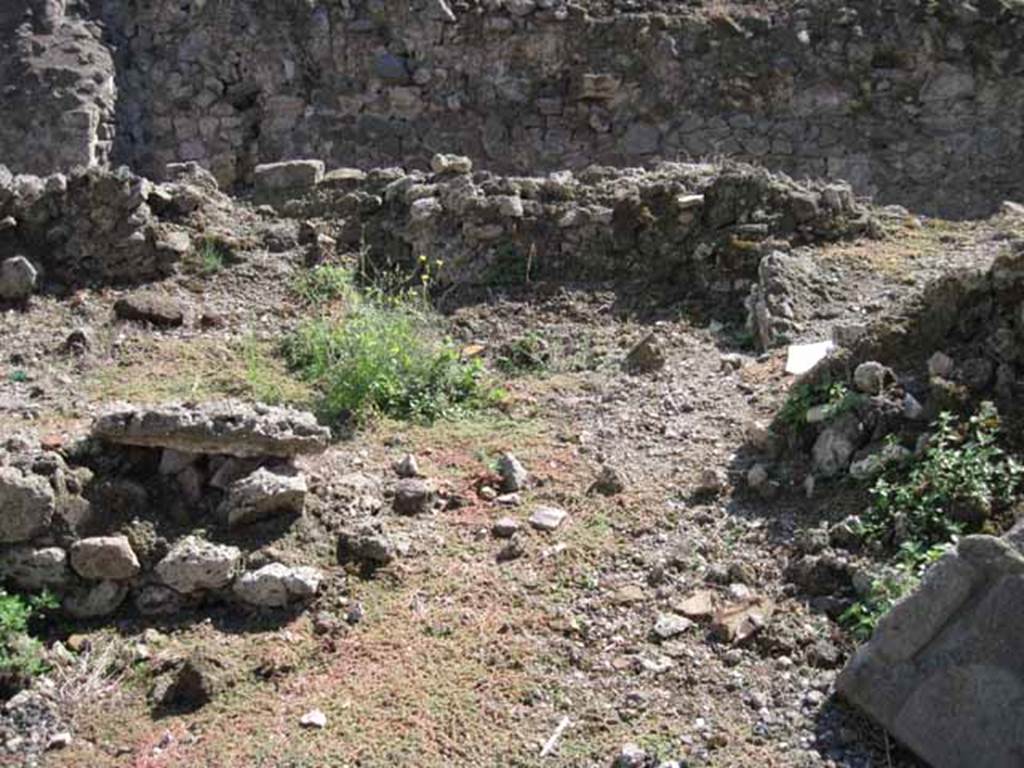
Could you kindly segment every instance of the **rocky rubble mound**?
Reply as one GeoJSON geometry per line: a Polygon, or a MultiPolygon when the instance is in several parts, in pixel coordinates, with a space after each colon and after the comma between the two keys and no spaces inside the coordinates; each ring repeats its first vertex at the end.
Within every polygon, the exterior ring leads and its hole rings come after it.
{"type": "MultiPolygon", "coordinates": [[[[867,483],[880,477],[899,478],[899,471],[934,456],[929,447],[941,440],[942,424],[967,417],[994,430],[1000,422],[1019,425],[1024,364],[1024,248],[1012,239],[994,259],[941,277],[866,328],[837,327],[835,350],[797,383],[771,428],[751,425],[748,443],[760,460],[747,474],[748,485],[767,496],[784,486],[802,485],[808,494],[817,496],[816,484],[839,480],[867,483]]],[[[1024,571],[1019,524],[1002,536],[966,535],[928,571],[917,590],[891,608],[878,625],[870,642],[858,651],[839,679],[837,690],[925,760],[940,768],[1017,765],[1024,746],[1012,708],[1024,695],[1024,672],[1015,653],[1021,576],[1024,571]]],[[[807,536],[821,539],[813,546],[797,542],[804,554],[791,562],[786,575],[807,594],[835,596],[851,590],[864,597],[875,587],[846,550],[882,550],[880,541],[866,542],[858,515],[807,536]]],[[[1012,525],[1016,512],[1005,501],[966,487],[933,513],[964,529],[998,533],[1012,525]]],[[[897,515],[887,536],[893,546],[922,546],[909,531],[911,523],[897,515]]],[[[1001,433],[1008,447],[1020,448],[1019,433],[1013,428],[1001,433]]],[[[999,471],[976,458],[977,472],[999,471]]],[[[953,459],[947,460],[944,470],[953,474],[953,459]]]]}
{"type": "Polygon", "coordinates": [[[317,181],[307,174],[307,193],[293,186],[279,198],[281,210],[294,216],[325,217],[324,233],[347,246],[370,245],[375,259],[409,266],[426,253],[444,263],[439,279],[464,284],[521,283],[544,278],[593,280],[668,279],[698,290],[732,291],[756,278],[759,258],[771,248],[873,233],[874,226],[869,209],[856,202],[848,185],[797,181],[743,164],[663,163],[653,170],[592,167],[578,173],[563,171],[540,177],[505,177],[486,172],[473,173],[469,158],[437,154],[430,172],[378,169],[366,173],[348,168],[326,173],[317,181]]]}
{"type": "Polygon", "coordinates": [[[90,438],[63,454],[13,445],[0,456],[0,543],[0,575],[17,590],[51,590],[61,596],[63,611],[75,618],[91,618],[114,613],[128,597],[141,614],[166,613],[213,598],[279,608],[315,595],[323,575],[314,568],[271,562],[249,564],[245,549],[232,541],[256,522],[304,514],[307,480],[292,461],[298,454],[324,451],[330,431],[317,425],[311,415],[286,409],[228,403],[118,410],[96,420],[90,438]]]}
{"type": "MultiPolygon", "coordinates": [[[[909,456],[931,423],[943,411],[966,415],[984,401],[994,401],[1000,413],[1011,419],[1018,417],[1024,381],[1024,261],[1024,248],[1015,243],[992,262],[945,275],[868,326],[839,326],[833,329],[833,350],[814,368],[801,377],[769,432],[762,427],[751,430],[750,447],[769,461],[778,457],[779,449],[788,441],[790,459],[809,458],[811,473],[820,479],[847,476],[862,480],[877,476],[888,466],[909,456]]],[[[802,266],[792,257],[777,252],[764,260],[762,273],[782,265],[791,275],[802,266]]],[[[788,295],[775,296],[776,306],[789,300],[788,295]]]]}

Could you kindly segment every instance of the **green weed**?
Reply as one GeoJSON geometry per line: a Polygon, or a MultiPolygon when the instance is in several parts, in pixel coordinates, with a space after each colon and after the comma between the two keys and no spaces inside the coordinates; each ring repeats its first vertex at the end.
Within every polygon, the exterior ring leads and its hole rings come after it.
{"type": "Polygon", "coordinates": [[[520,375],[542,371],[551,364],[551,354],[547,343],[541,335],[535,332],[530,332],[503,345],[499,350],[495,362],[496,367],[503,372],[510,375],[520,375]]]}
{"type": "Polygon", "coordinates": [[[918,585],[923,574],[931,564],[948,551],[948,546],[937,546],[922,550],[916,546],[912,545],[902,549],[894,567],[873,581],[867,595],[856,601],[839,616],[838,621],[859,643],[869,639],[883,616],[900,600],[912,592],[918,585]]]}
{"type": "Polygon", "coordinates": [[[866,537],[883,543],[896,539],[926,548],[945,543],[965,532],[980,530],[1009,505],[1021,483],[1022,467],[997,445],[1001,421],[993,403],[986,402],[963,424],[952,413],[944,412],[939,416],[922,458],[905,471],[885,475],[877,480],[872,490],[873,502],[864,520],[866,537]]]}
{"type": "Polygon", "coordinates": [[[57,608],[56,598],[47,591],[33,598],[10,594],[0,588],[0,679],[1,687],[12,687],[19,688],[31,678],[43,672],[45,667],[42,657],[42,647],[40,642],[29,634],[29,622],[33,615],[41,611],[57,608]]]}
{"type": "Polygon", "coordinates": [[[330,303],[350,295],[353,289],[353,277],[351,271],[342,266],[329,264],[322,264],[300,274],[292,283],[292,291],[306,306],[318,306],[330,303]]]}
{"type": "Polygon", "coordinates": [[[792,389],[776,418],[778,423],[796,430],[802,429],[807,423],[807,413],[811,408],[821,405],[826,406],[826,418],[831,419],[853,409],[861,402],[862,396],[850,390],[844,383],[827,381],[818,384],[800,383],[792,389]]]}
{"type": "Polygon", "coordinates": [[[873,583],[869,593],[846,610],[838,619],[858,641],[868,639],[881,617],[895,604],[917,586],[924,571],[948,549],[961,534],[991,527],[994,519],[1008,508],[1020,486],[1023,468],[996,444],[1000,428],[999,416],[994,404],[986,402],[964,423],[946,411],[939,416],[923,456],[909,468],[897,469],[878,479],[872,489],[872,503],[864,517],[862,533],[866,540],[884,546],[898,545],[892,567],[873,583]]]}
{"type": "Polygon", "coordinates": [[[307,321],[286,341],[285,354],[289,365],[319,390],[321,412],[330,421],[363,420],[375,414],[429,421],[452,414],[461,409],[491,402],[499,393],[485,384],[482,363],[477,360],[463,362],[455,345],[435,334],[436,318],[423,306],[417,292],[389,297],[375,295],[355,301],[343,319],[321,318],[307,321]]]}
{"type": "Polygon", "coordinates": [[[202,275],[211,275],[221,271],[230,260],[232,255],[230,249],[218,239],[212,237],[208,237],[203,239],[199,246],[195,251],[190,264],[192,271],[202,275]]]}

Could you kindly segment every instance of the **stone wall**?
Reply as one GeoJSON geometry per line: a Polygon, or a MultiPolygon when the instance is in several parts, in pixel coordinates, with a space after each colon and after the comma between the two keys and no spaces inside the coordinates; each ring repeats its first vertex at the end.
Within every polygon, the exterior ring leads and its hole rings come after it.
{"type": "Polygon", "coordinates": [[[695,296],[745,294],[756,277],[758,263],[767,250],[872,233],[878,228],[870,209],[855,202],[848,184],[804,183],[748,165],[663,163],[651,170],[592,167],[580,173],[562,171],[539,177],[510,177],[471,171],[469,158],[443,155],[433,158],[433,172],[375,169],[365,174],[351,169],[331,172],[302,196],[294,189],[283,194],[282,210],[293,217],[322,220],[321,231],[348,251],[364,248],[375,266],[397,265],[406,270],[423,268],[419,260],[426,259],[434,287],[525,284],[534,281],[642,281],[695,296]]]}
{"type": "MultiPolygon", "coordinates": [[[[298,157],[319,157],[331,165],[425,167],[434,152],[466,153],[482,168],[504,173],[538,172],[600,163],[637,164],[669,159],[722,156],[753,160],[798,176],[847,178],[857,191],[922,210],[957,215],[987,213],[1002,199],[1023,196],[1018,169],[1024,157],[1024,16],[1017,6],[993,0],[972,5],[953,0],[913,3],[862,0],[764,6],[662,7],[643,1],[614,13],[598,2],[566,3],[561,0],[493,0],[447,4],[445,0],[330,2],[307,0],[207,0],[185,3],[96,0],[68,8],[68,20],[54,34],[68,36],[67,25],[89,29],[76,15],[103,22],[117,93],[114,157],[158,178],[167,162],[195,160],[210,168],[223,184],[249,180],[255,163],[298,157]]],[[[33,135],[38,147],[23,154],[24,130],[0,130],[0,155],[20,171],[63,162],[61,133],[33,135]]],[[[32,70],[52,68],[36,34],[13,58],[32,70]]],[[[58,112],[48,107],[27,110],[36,124],[57,125],[58,112]]],[[[98,147],[106,140],[109,113],[95,114],[98,147]]]]}
{"type": "MultiPolygon", "coordinates": [[[[168,168],[169,181],[157,185],[123,167],[113,170],[77,166],[68,173],[56,173],[43,177],[27,174],[14,175],[0,164],[0,254],[27,258],[39,279],[30,287],[61,292],[87,285],[130,284],[165,277],[180,267],[199,244],[213,242],[228,250],[243,245],[257,215],[219,192],[213,177],[193,163],[168,168]]],[[[0,283],[0,300],[8,298],[0,283]]]]}
{"type": "Polygon", "coordinates": [[[114,132],[114,119],[116,94],[113,59],[100,25],[83,14],[83,18],[63,16],[60,3],[52,2],[7,0],[0,12],[0,162],[14,167],[19,172],[43,175],[77,166],[108,165],[114,132]],[[34,16],[26,16],[25,5],[37,6],[34,16]],[[37,12],[49,5],[49,15],[37,12]]]}

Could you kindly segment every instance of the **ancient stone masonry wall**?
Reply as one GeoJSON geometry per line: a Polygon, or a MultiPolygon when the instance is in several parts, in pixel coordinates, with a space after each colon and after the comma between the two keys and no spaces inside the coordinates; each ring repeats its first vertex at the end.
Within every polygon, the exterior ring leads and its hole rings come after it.
{"type": "Polygon", "coordinates": [[[592,162],[633,165],[666,159],[722,157],[752,160],[797,176],[847,178],[858,192],[930,212],[958,215],[988,213],[1003,199],[1024,196],[1019,169],[1024,158],[1024,26],[1019,6],[994,0],[979,3],[854,0],[700,10],[637,3],[613,13],[598,2],[566,4],[561,0],[442,1],[199,0],[175,4],[131,0],[17,0],[4,6],[0,66],[4,120],[0,126],[0,158],[17,172],[48,173],[78,163],[128,162],[137,172],[160,178],[169,162],[195,160],[212,170],[222,184],[249,180],[257,162],[316,156],[333,166],[425,168],[434,152],[459,152],[494,172],[519,173],[581,168],[592,162]]]}
{"type": "Polygon", "coordinates": [[[999,200],[1024,194],[1017,169],[1024,160],[1024,29],[1020,12],[998,2],[891,3],[874,0],[798,4],[770,13],[739,10],[699,16],[641,11],[602,16],[599,8],[548,0],[444,4],[444,0],[335,3],[279,0],[155,3],[106,0],[101,11],[116,53],[120,94],[117,156],[154,175],[170,160],[198,160],[225,182],[248,178],[255,162],[318,156],[330,165],[426,167],[433,152],[460,152],[495,172],[518,173],[582,167],[590,163],[635,164],[663,158],[725,156],[754,160],[792,174],[849,179],[857,191],[924,210],[955,214],[987,213],[999,200]]]}
{"type": "Polygon", "coordinates": [[[847,184],[801,183],[747,165],[665,163],[652,170],[593,167],[581,173],[559,172],[543,177],[504,177],[484,172],[471,174],[467,157],[435,156],[433,173],[404,172],[399,169],[378,169],[365,174],[349,169],[329,173],[314,189],[281,205],[286,214],[325,220],[325,233],[348,249],[368,246],[371,260],[414,269],[420,257],[444,263],[440,272],[431,267],[436,285],[453,280],[461,285],[520,284],[534,280],[643,280],[684,289],[694,295],[745,293],[756,276],[758,262],[767,249],[871,233],[876,225],[867,207],[857,204],[847,184]]]}
{"type": "Polygon", "coordinates": [[[40,1],[6,0],[0,11],[0,162],[14,167],[17,172],[43,175],[77,166],[108,165],[115,128],[114,121],[116,94],[113,60],[99,24],[90,19],[63,15],[63,3],[40,1]],[[28,15],[26,6],[34,6],[35,14],[28,15]]]}
{"type": "MultiPolygon", "coordinates": [[[[77,166],[69,174],[57,173],[42,177],[26,174],[14,175],[0,164],[0,253],[26,258],[31,264],[34,289],[37,271],[39,286],[62,291],[86,285],[127,284],[169,276],[192,251],[194,245],[204,241],[215,241],[228,250],[238,243],[255,215],[220,193],[211,175],[191,163],[167,169],[172,181],[157,185],[121,167],[115,171],[77,166]]],[[[0,300],[14,298],[0,293],[0,300]]]]}

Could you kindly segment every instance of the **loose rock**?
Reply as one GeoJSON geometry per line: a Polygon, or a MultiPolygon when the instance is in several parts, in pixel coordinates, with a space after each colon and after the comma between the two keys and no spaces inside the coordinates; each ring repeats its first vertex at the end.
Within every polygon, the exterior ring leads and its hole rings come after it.
{"type": "Polygon", "coordinates": [[[304,714],[300,720],[300,725],[305,728],[323,729],[327,723],[326,715],[320,709],[314,709],[304,714]]]}
{"type": "Polygon", "coordinates": [[[875,361],[870,361],[859,364],[854,372],[854,384],[858,391],[867,394],[876,395],[882,393],[886,387],[895,382],[895,376],[891,369],[875,361]]]}
{"type": "Polygon", "coordinates": [[[728,643],[740,643],[757,633],[768,623],[774,611],[774,602],[767,598],[759,598],[742,604],[727,606],[716,613],[712,626],[713,633],[721,640],[728,643]]]}
{"type": "Polygon", "coordinates": [[[132,578],[140,572],[141,566],[127,538],[123,536],[104,536],[84,539],[75,543],[70,549],[70,562],[75,571],[84,578],[94,580],[124,580],[132,578]]]}
{"type": "Polygon", "coordinates": [[[413,478],[419,476],[419,469],[416,457],[412,453],[407,453],[399,460],[395,462],[394,467],[396,474],[401,478],[413,478]]]}
{"type": "Polygon", "coordinates": [[[261,607],[284,607],[290,603],[307,599],[315,595],[322,579],[322,575],[318,570],[308,567],[292,568],[279,563],[271,563],[257,570],[244,574],[236,580],[233,589],[235,595],[244,602],[261,607]]]}
{"type": "Polygon", "coordinates": [[[670,639],[686,632],[694,623],[685,617],[672,614],[666,613],[659,615],[653,629],[654,635],[661,640],[665,640],[670,639]]]}
{"type": "Polygon", "coordinates": [[[434,491],[424,480],[409,478],[398,481],[393,502],[393,508],[396,513],[402,515],[415,515],[424,514],[430,511],[434,500],[434,491]]]}
{"type": "Polygon", "coordinates": [[[115,302],[114,309],[115,314],[119,319],[131,321],[146,322],[159,327],[174,327],[181,326],[185,319],[185,313],[184,306],[177,300],[167,295],[149,291],[139,291],[122,297],[115,302]]]}
{"type": "Polygon", "coordinates": [[[35,289],[38,277],[38,273],[34,266],[24,256],[17,256],[3,260],[0,264],[0,301],[23,302],[31,296],[35,289]]]}
{"type": "Polygon", "coordinates": [[[503,517],[494,523],[491,530],[494,537],[501,539],[507,539],[511,538],[521,530],[521,524],[516,519],[509,517],[503,517]]]}
{"type": "Polygon", "coordinates": [[[237,547],[215,544],[192,534],[175,543],[169,552],[155,567],[156,574],[166,585],[184,594],[192,593],[197,591],[223,588],[233,580],[241,559],[241,552],[237,547]]]}
{"type": "Polygon", "coordinates": [[[515,455],[511,453],[504,453],[498,458],[497,469],[502,481],[501,491],[508,493],[525,490],[529,477],[528,472],[515,455]]]}
{"type": "Polygon", "coordinates": [[[649,373],[659,370],[665,366],[666,358],[660,340],[656,334],[652,333],[646,337],[629,352],[624,364],[627,371],[635,373],[649,373]]]}
{"type": "Polygon", "coordinates": [[[685,617],[692,619],[704,619],[713,615],[715,608],[715,592],[711,590],[699,590],[692,593],[677,603],[673,604],[673,608],[685,617]]]}
{"type": "Polygon", "coordinates": [[[626,480],[623,474],[616,469],[608,465],[604,465],[590,487],[589,491],[598,493],[607,496],[612,496],[622,493],[626,487],[626,480]]]}
{"type": "Polygon", "coordinates": [[[385,566],[394,560],[397,554],[397,550],[393,541],[383,532],[369,525],[364,525],[354,532],[342,532],[339,537],[339,562],[343,563],[351,561],[359,562],[372,566],[385,566]]]}
{"type": "Polygon", "coordinates": [[[567,514],[564,510],[553,507],[537,507],[531,514],[529,518],[529,522],[532,527],[542,531],[554,531],[560,526],[567,516],[567,514]]]}

